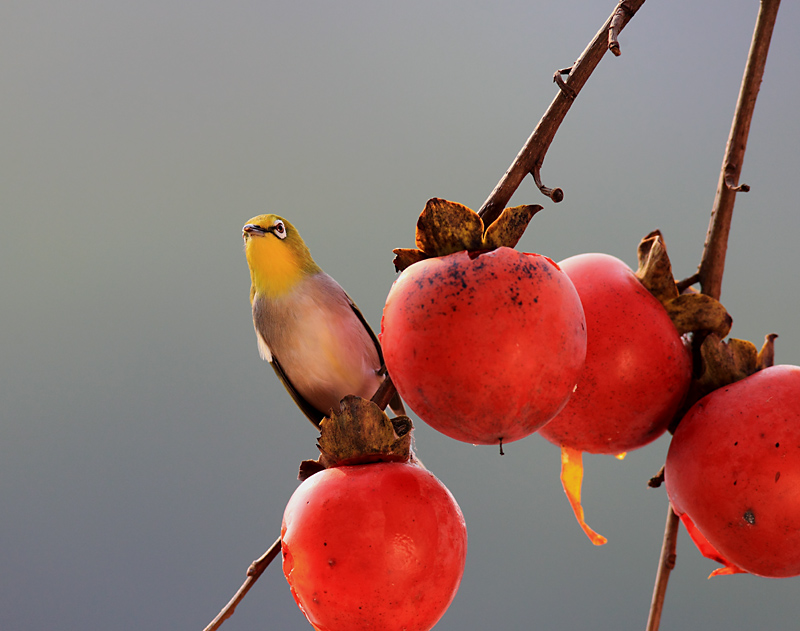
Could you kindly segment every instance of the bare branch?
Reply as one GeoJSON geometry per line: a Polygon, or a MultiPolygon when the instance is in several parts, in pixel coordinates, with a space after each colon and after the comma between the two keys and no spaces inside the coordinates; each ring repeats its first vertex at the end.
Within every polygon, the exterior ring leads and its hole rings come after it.
{"type": "Polygon", "coordinates": [[[670,504],[668,512],[663,542],[656,579],[646,631],[658,631],[670,573],[675,568],[677,539],[679,520],[670,504]]]}
{"type": "MultiPolygon", "coordinates": [[[[755,104],[765,68],[771,37],[777,17],[780,0],[761,0],[761,2],[732,125],[726,148],[701,261],[697,274],[682,282],[686,289],[699,280],[703,294],[719,299],[733,209],[737,192],[747,192],[750,186],[738,184],[755,104]]],[[[659,627],[668,580],[675,563],[675,554],[679,520],[670,505],[646,631],[657,631],[659,627]]],[[[771,361],[772,343],[768,335],[762,354],[765,363],[771,361]]]]}
{"type": "Polygon", "coordinates": [[[701,261],[698,272],[703,293],[719,299],[733,209],[737,192],[750,190],[747,185],[738,185],[754,109],[763,75],[772,34],[781,0],[762,0],[757,19],[732,125],[728,139],[701,261]]]}
{"type": "MultiPolygon", "coordinates": [[[[533,132],[495,188],[480,209],[479,214],[487,226],[499,216],[523,180],[529,173],[538,175],[548,149],[560,125],[564,119],[574,100],[587,81],[609,47],[609,33],[613,21],[615,30],[614,39],[643,4],[645,0],[624,0],[620,2],[572,67],[567,72],[560,70],[554,76],[554,80],[561,88],[533,132]],[[562,73],[567,75],[566,82],[561,78],[562,73]]],[[[552,190],[542,186],[540,178],[536,186],[555,201],[559,201],[547,192],[552,190]]],[[[563,191],[559,197],[563,200],[563,191]]]]}
{"type": "Polygon", "coordinates": [[[279,537],[260,558],[252,562],[247,571],[247,578],[233,597],[220,612],[203,631],[216,631],[222,624],[226,620],[232,616],[236,608],[267,567],[278,554],[281,548],[281,540],[279,537]]]}

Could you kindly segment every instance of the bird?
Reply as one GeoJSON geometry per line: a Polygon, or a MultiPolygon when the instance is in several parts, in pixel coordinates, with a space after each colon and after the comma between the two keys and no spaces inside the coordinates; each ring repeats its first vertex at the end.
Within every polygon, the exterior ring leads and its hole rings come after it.
{"type": "MultiPolygon", "coordinates": [[[[344,289],[315,262],[306,244],[292,223],[277,214],[264,214],[251,218],[243,227],[244,249],[251,276],[250,299],[259,355],[270,364],[293,399],[309,420],[318,428],[323,418],[338,410],[340,400],[351,394],[370,400],[386,377],[380,342],[359,309],[344,289]]],[[[389,405],[396,414],[405,414],[399,395],[395,394],[389,405]]]]}

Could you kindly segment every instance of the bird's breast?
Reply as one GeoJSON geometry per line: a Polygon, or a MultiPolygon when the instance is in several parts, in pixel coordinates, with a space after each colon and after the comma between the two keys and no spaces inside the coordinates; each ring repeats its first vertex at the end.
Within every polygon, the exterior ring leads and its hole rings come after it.
{"type": "Polygon", "coordinates": [[[305,282],[289,295],[279,299],[269,299],[256,295],[253,305],[254,326],[273,356],[277,358],[295,389],[315,407],[325,412],[350,393],[369,399],[380,384],[381,379],[377,374],[380,364],[377,351],[369,333],[354,312],[344,291],[329,277],[315,284],[312,277],[311,282],[305,282]]]}

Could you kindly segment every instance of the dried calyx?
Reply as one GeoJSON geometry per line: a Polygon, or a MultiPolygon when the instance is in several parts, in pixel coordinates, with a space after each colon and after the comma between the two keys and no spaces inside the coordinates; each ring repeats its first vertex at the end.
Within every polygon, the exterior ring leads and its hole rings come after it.
{"type": "Polygon", "coordinates": [[[678,331],[682,335],[691,332],[703,331],[716,333],[720,338],[727,336],[731,328],[732,319],[721,303],[710,296],[694,292],[679,293],[673,275],[671,265],[661,231],[656,230],[647,235],[638,246],[638,257],[639,265],[636,275],[642,283],[663,305],[678,331]]]}
{"type": "Polygon", "coordinates": [[[663,236],[656,230],[647,235],[640,243],[638,249],[639,266],[636,275],[642,283],[663,305],[681,335],[692,334],[695,354],[695,375],[685,402],[670,427],[670,432],[674,431],[683,415],[694,403],[712,391],[740,380],[760,370],[773,364],[775,334],[768,334],[760,351],[749,341],[731,338],[727,341],[722,341],[731,330],[732,318],[718,300],[689,288],[681,293],[674,279],[663,236]]]}
{"type": "Polygon", "coordinates": [[[417,248],[398,248],[393,250],[395,255],[394,264],[397,270],[401,271],[413,264],[422,260],[447,255],[466,250],[471,252],[496,249],[503,246],[513,248],[522,236],[528,224],[534,215],[543,208],[539,205],[523,205],[504,209],[497,219],[485,228],[481,217],[473,210],[459,203],[437,198],[433,198],[428,201],[417,222],[415,239],[417,248]]]}
{"type": "Polygon", "coordinates": [[[338,466],[376,462],[407,462],[412,456],[411,446],[413,425],[408,416],[401,416],[391,419],[375,403],[349,394],[341,401],[339,411],[332,411],[330,416],[323,419],[320,425],[320,435],[317,446],[320,452],[319,459],[301,462],[299,479],[303,480],[324,469],[338,466]]]}

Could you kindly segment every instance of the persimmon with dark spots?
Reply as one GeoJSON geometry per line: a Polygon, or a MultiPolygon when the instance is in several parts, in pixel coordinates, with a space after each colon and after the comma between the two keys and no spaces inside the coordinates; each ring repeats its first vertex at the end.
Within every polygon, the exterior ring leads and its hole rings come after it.
{"type": "Polygon", "coordinates": [[[586,326],[580,299],[568,276],[550,259],[539,254],[527,254],[505,247],[480,253],[460,252],[415,263],[403,271],[390,290],[383,313],[381,338],[386,366],[399,393],[413,411],[430,426],[453,438],[474,444],[505,444],[525,437],[543,426],[561,410],[574,390],[586,356],[586,326]]]}
{"type": "Polygon", "coordinates": [[[460,508],[446,487],[430,472],[416,464],[393,462],[374,463],[332,467],[314,474],[301,484],[291,498],[284,512],[281,537],[284,573],[297,603],[311,624],[320,631],[363,631],[375,629],[390,631],[429,631],[443,615],[456,594],[463,573],[467,550],[467,531],[460,508]]]}
{"type": "Polygon", "coordinates": [[[669,448],[665,470],[666,487],[673,509],[680,516],[701,553],[725,565],[713,575],[743,572],[774,578],[800,575],[800,404],[800,366],[780,365],[766,368],[730,385],[717,389],[697,402],[680,421],[669,448]]]}
{"type": "Polygon", "coordinates": [[[589,253],[566,258],[558,264],[572,281],[582,302],[587,324],[587,351],[585,367],[578,381],[576,390],[563,410],[539,432],[553,444],[584,452],[615,455],[644,446],[663,434],[686,396],[692,377],[691,354],[661,303],[647,290],[623,261],[607,254],[589,253]]]}

